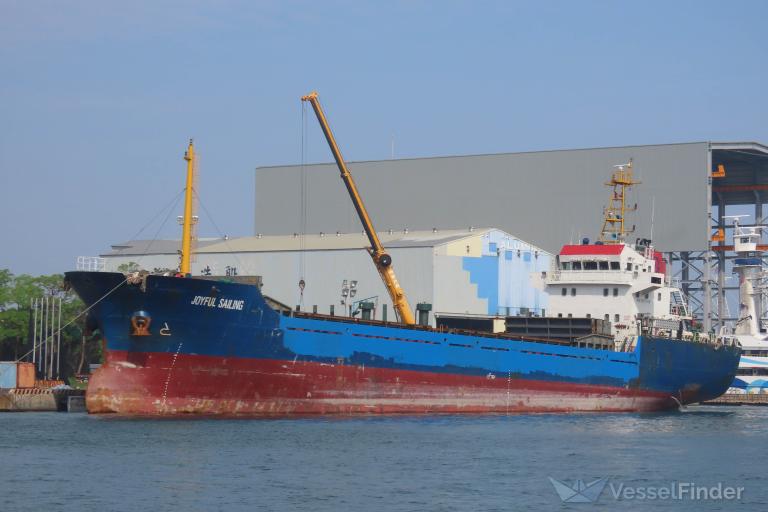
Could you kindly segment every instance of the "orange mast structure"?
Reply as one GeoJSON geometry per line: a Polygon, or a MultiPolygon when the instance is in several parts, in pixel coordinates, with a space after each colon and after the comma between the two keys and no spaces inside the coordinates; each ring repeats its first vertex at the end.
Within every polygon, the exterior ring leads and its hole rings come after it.
{"type": "Polygon", "coordinates": [[[183,224],[180,273],[185,276],[191,274],[191,262],[194,225],[196,221],[193,210],[194,196],[195,160],[195,153],[192,139],[190,139],[189,145],[183,159],[187,162],[187,167],[183,224]]]}
{"type": "Polygon", "coordinates": [[[630,229],[625,228],[626,213],[637,209],[636,205],[630,207],[626,203],[626,193],[629,188],[641,182],[634,180],[632,168],[633,164],[631,158],[628,163],[614,166],[616,170],[612,173],[611,178],[605,185],[612,188],[611,197],[607,205],[604,209],[604,220],[599,240],[605,244],[615,244],[624,243],[627,234],[634,232],[634,226],[630,229]]]}

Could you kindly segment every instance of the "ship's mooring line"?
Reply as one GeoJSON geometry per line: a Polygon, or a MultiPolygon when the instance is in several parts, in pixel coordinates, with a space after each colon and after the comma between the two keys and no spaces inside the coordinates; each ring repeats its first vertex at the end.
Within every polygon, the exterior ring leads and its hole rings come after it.
{"type": "Polygon", "coordinates": [[[115,291],[121,286],[127,282],[127,278],[126,278],[89,306],[82,311],[71,320],[57,330],[39,343],[33,346],[34,347],[13,362],[23,362],[22,360],[31,354],[35,350],[49,340],[53,338],[85,314],[115,291]]]}
{"type": "Polygon", "coordinates": [[[677,399],[674,395],[670,395],[671,398],[676,402],[678,406],[678,410],[682,411],[684,408],[684,407],[681,401],[677,399]]]}

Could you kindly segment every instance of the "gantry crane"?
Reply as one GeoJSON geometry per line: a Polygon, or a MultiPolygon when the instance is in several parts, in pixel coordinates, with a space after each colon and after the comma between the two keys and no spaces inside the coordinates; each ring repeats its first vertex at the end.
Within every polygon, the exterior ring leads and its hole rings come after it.
{"type": "Polygon", "coordinates": [[[415,324],[414,316],[403,290],[399,284],[392,266],[392,259],[381,243],[376,232],[352,177],[342,156],[320,104],[317,92],[312,92],[300,99],[311,104],[337,164],[342,179],[346,187],[371,245],[368,250],[390,296],[395,310],[401,322],[408,324],[415,324]]]}

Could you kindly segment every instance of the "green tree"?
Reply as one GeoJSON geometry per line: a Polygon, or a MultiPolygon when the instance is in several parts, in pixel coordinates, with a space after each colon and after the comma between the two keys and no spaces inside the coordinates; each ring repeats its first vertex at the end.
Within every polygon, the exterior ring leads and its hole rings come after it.
{"type": "Polygon", "coordinates": [[[0,269],[0,311],[4,310],[3,309],[3,305],[8,301],[9,294],[8,293],[9,286],[13,279],[13,275],[11,273],[8,269],[0,269]]]}
{"type": "Polygon", "coordinates": [[[122,273],[131,272],[135,272],[141,269],[140,265],[138,263],[131,261],[131,262],[120,264],[117,269],[118,272],[124,272],[122,273]]]}
{"type": "Polygon", "coordinates": [[[62,327],[84,311],[84,305],[74,293],[65,288],[63,276],[58,274],[38,276],[22,275],[14,276],[8,269],[0,269],[0,360],[28,359],[27,355],[32,349],[30,326],[32,300],[45,297],[61,299],[62,310],[61,319],[62,324],[60,362],[61,366],[61,375],[73,375],[77,370],[82,360],[91,361],[100,359],[100,346],[92,336],[88,336],[83,344],[85,320],[82,316],[66,327],[62,327]]]}

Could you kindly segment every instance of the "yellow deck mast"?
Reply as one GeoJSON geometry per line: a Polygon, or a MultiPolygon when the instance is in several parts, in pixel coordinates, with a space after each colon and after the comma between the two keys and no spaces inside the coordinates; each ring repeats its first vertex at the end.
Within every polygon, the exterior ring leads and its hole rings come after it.
{"type": "Polygon", "coordinates": [[[641,182],[634,180],[632,167],[633,163],[631,159],[628,163],[614,166],[617,169],[612,173],[611,178],[605,185],[612,188],[611,197],[607,205],[604,209],[604,220],[600,236],[600,241],[605,244],[615,244],[624,243],[627,234],[634,232],[634,225],[631,230],[625,227],[626,212],[636,210],[636,205],[629,207],[626,203],[626,190],[641,182]]]}
{"type": "Polygon", "coordinates": [[[193,214],[195,167],[195,153],[192,139],[190,139],[188,148],[184,156],[187,166],[184,213],[183,220],[182,245],[181,253],[180,272],[182,275],[187,276],[191,274],[191,262],[192,252],[193,232],[195,221],[193,214]]]}
{"type": "Polygon", "coordinates": [[[311,104],[340,171],[341,177],[349,193],[351,199],[371,245],[368,250],[390,296],[395,310],[399,317],[400,321],[406,324],[415,324],[415,318],[404,292],[399,283],[393,270],[391,257],[386,251],[380,241],[358,191],[355,183],[342,156],[321,106],[316,91],[300,98],[311,104]]]}

